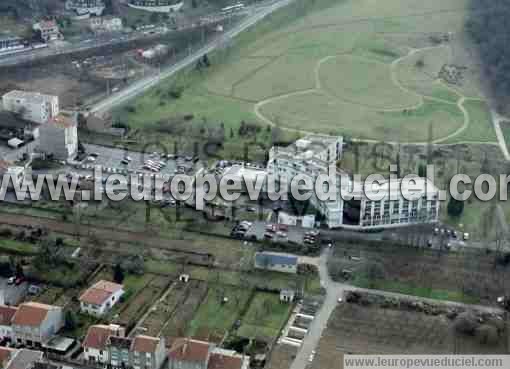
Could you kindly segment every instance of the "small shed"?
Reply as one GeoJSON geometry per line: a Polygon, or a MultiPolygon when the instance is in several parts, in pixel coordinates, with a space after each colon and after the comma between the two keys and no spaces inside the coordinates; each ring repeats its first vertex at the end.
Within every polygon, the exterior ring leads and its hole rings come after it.
{"type": "Polygon", "coordinates": [[[15,149],[19,148],[24,142],[20,139],[16,138],[11,138],[13,139],[8,140],[8,146],[15,149]]]}
{"type": "Polygon", "coordinates": [[[282,302],[289,303],[294,301],[295,297],[295,290],[285,289],[280,291],[280,302],[282,302]]]}

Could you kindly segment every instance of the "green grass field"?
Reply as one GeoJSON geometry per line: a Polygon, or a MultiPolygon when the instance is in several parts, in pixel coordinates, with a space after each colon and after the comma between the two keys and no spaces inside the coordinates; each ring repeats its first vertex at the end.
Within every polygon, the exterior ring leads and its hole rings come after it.
{"type": "MultiPolygon", "coordinates": [[[[230,45],[209,55],[213,66],[205,71],[187,70],[176,77],[165,81],[132,103],[136,111],[117,110],[117,117],[137,128],[143,128],[162,120],[193,113],[194,121],[223,122],[226,128],[236,130],[241,121],[283,127],[286,131],[332,133],[361,138],[405,142],[424,142],[428,136],[428,125],[434,124],[433,139],[438,142],[493,142],[494,136],[489,126],[487,110],[481,101],[471,99],[481,97],[481,92],[473,76],[476,72],[459,36],[444,42],[430,41],[434,35],[462,35],[468,0],[431,0],[426,2],[415,0],[389,0],[376,2],[372,0],[317,0],[313,2],[298,1],[276,12],[236,38],[230,45]],[[448,85],[438,74],[447,63],[469,68],[459,85],[448,85]],[[171,100],[162,98],[161,91],[176,85],[184,86],[182,98],[171,100]]],[[[236,134],[225,141],[238,141],[236,134]]]]}
{"type": "Polygon", "coordinates": [[[241,312],[247,303],[251,293],[250,289],[231,287],[223,285],[219,286],[217,285],[209,288],[207,296],[199,308],[193,319],[190,323],[187,331],[191,335],[206,331],[212,334],[222,336],[231,329],[236,320],[239,319],[241,312]],[[228,301],[224,302],[225,297],[228,301]]]}
{"type": "Polygon", "coordinates": [[[293,305],[279,302],[279,295],[275,293],[257,292],[255,295],[249,308],[242,320],[242,324],[238,330],[236,335],[248,338],[264,337],[269,339],[277,337],[281,328],[288,318],[293,305]]]}

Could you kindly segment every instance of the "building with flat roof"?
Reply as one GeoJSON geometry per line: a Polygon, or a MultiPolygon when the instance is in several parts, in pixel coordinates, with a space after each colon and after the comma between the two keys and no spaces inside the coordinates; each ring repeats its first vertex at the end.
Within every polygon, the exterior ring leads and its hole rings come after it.
{"type": "Polygon", "coordinates": [[[70,11],[74,11],[78,15],[89,15],[100,16],[104,13],[105,5],[104,0],[67,0],[65,6],[66,10],[70,11]]]}
{"type": "Polygon", "coordinates": [[[0,53],[12,52],[12,51],[25,49],[25,44],[24,40],[20,37],[12,35],[0,35],[0,53]]]}
{"type": "Polygon", "coordinates": [[[128,5],[130,7],[151,12],[166,13],[174,12],[178,11],[182,8],[183,4],[183,0],[129,0],[128,5]]]}
{"type": "Polygon", "coordinates": [[[40,127],[39,134],[40,140],[39,145],[39,150],[47,155],[53,155],[53,157],[61,160],[65,160],[74,158],[78,152],[77,114],[62,112],[40,127]]]}
{"type": "Polygon", "coordinates": [[[343,137],[319,135],[309,135],[286,147],[274,147],[270,150],[267,168],[270,175],[278,176],[281,183],[290,184],[293,178],[299,175],[310,176],[315,185],[315,180],[321,175],[329,175],[336,180],[336,191],[334,199],[323,201],[318,198],[315,190],[311,191],[310,203],[323,215],[323,222],[330,228],[344,227],[349,228],[376,228],[393,227],[421,223],[430,223],[437,222],[439,215],[439,191],[432,182],[425,178],[415,178],[411,181],[400,179],[385,180],[369,188],[365,187],[365,183],[356,181],[352,177],[336,165],[342,154],[343,137]]]}
{"type": "Polygon", "coordinates": [[[52,118],[58,115],[59,111],[59,101],[58,96],[48,95],[37,92],[30,92],[17,90],[13,90],[3,95],[2,98],[4,110],[19,114],[21,118],[36,123],[43,124],[47,122],[52,118]]]}
{"type": "Polygon", "coordinates": [[[122,31],[123,27],[123,23],[121,18],[117,17],[107,16],[101,17],[94,17],[90,18],[90,27],[92,31],[97,33],[108,32],[118,32],[122,31]]]}

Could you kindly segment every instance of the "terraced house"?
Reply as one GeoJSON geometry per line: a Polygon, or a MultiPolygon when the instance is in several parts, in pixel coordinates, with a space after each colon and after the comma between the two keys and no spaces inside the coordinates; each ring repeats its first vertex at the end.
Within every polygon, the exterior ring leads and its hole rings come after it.
{"type": "Polygon", "coordinates": [[[227,350],[216,347],[213,343],[186,338],[180,338],[175,341],[170,349],[168,357],[169,365],[169,369],[248,369],[250,360],[249,356],[239,354],[231,350],[227,350]]]}
{"type": "Polygon", "coordinates": [[[43,343],[49,341],[64,325],[64,317],[62,308],[58,306],[49,305],[33,302],[29,302],[19,305],[18,309],[14,315],[12,321],[12,327],[14,342],[32,347],[41,347],[43,343]]]}

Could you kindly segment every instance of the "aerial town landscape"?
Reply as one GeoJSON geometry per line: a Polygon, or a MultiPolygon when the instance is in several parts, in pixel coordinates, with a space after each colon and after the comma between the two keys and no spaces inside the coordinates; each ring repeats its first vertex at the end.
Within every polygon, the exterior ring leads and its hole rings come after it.
{"type": "Polygon", "coordinates": [[[348,369],[351,355],[479,355],[503,357],[510,354],[510,205],[507,201],[510,163],[510,52],[508,46],[510,2],[497,0],[0,0],[0,369],[348,369]]]}

